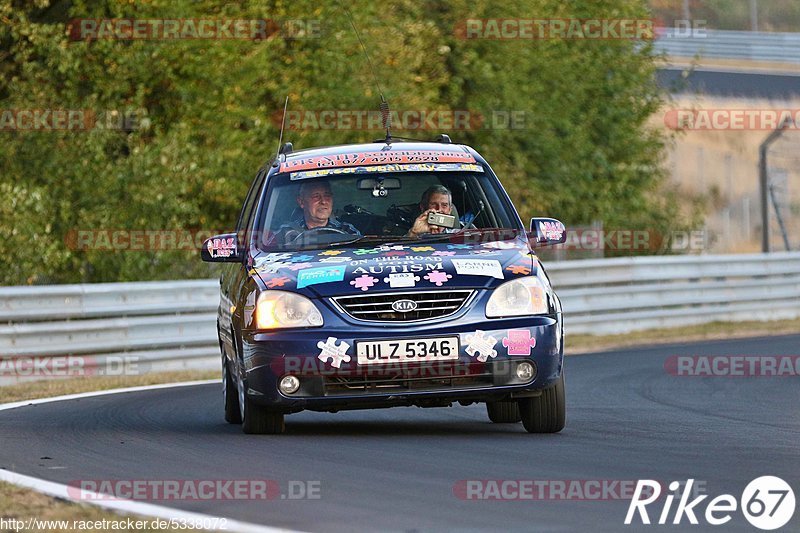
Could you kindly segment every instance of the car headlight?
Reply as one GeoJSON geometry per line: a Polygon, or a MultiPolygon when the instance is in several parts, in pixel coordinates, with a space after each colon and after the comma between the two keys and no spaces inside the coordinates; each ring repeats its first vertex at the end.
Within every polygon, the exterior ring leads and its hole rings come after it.
{"type": "Polygon", "coordinates": [[[324,325],[322,315],[312,301],[305,297],[294,293],[269,290],[261,293],[257,300],[255,315],[256,328],[261,329],[270,329],[304,327],[316,327],[324,325]]]}
{"type": "Polygon", "coordinates": [[[486,306],[486,316],[490,318],[544,314],[549,312],[547,292],[541,281],[535,276],[516,279],[505,283],[495,289],[486,306]]]}

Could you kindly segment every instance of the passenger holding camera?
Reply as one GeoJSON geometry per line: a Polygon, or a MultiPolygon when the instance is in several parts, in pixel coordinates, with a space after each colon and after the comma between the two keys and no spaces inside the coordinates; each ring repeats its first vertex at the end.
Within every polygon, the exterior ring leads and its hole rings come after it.
{"type": "Polygon", "coordinates": [[[406,235],[406,237],[417,238],[426,233],[434,234],[454,232],[458,230],[429,223],[429,214],[434,213],[448,215],[452,215],[452,195],[449,189],[441,185],[434,185],[425,190],[423,194],[419,205],[422,212],[415,220],[413,225],[406,235]]]}

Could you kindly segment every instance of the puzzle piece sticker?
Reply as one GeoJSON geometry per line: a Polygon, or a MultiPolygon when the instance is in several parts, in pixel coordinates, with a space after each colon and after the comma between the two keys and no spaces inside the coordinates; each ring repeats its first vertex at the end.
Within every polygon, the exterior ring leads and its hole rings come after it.
{"type": "Polygon", "coordinates": [[[257,257],[257,265],[263,262],[266,263],[276,261],[282,261],[288,259],[292,257],[292,253],[269,253],[264,256],[257,257]]]}
{"type": "Polygon", "coordinates": [[[412,246],[411,249],[412,251],[417,252],[434,251],[434,248],[430,246],[412,246]]]}
{"type": "Polygon", "coordinates": [[[327,257],[318,259],[320,263],[342,263],[351,261],[353,257],[345,256],[335,256],[331,257],[327,257]]]}
{"type": "Polygon", "coordinates": [[[380,245],[382,246],[377,247],[377,249],[384,252],[393,250],[396,251],[401,251],[406,249],[406,246],[400,245],[395,245],[391,246],[385,245],[380,245]]]}
{"type": "Polygon", "coordinates": [[[358,249],[353,252],[355,255],[376,254],[381,252],[381,250],[377,249],[358,249]]]}
{"type": "Polygon", "coordinates": [[[526,266],[520,265],[512,265],[505,268],[505,270],[509,271],[513,274],[518,275],[528,275],[531,273],[531,269],[526,266]]]}
{"type": "Polygon", "coordinates": [[[438,270],[434,270],[425,275],[424,278],[437,286],[442,286],[442,284],[447,282],[448,280],[452,278],[452,275],[446,273],[438,270]]]}
{"type": "Polygon", "coordinates": [[[497,342],[496,338],[491,336],[486,337],[485,331],[477,330],[474,334],[469,334],[465,337],[468,344],[466,351],[471,357],[475,357],[477,353],[477,360],[481,362],[486,362],[489,357],[495,358],[497,355],[497,351],[493,348],[497,342]]]}
{"type": "Polygon", "coordinates": [[[361,289],[362,291],[366,291],[380,281],[378,279],[368,275],[364,274],[359,277],[349,282],[357,289],[361,289]]]}
{"type": "Polygon", "coordinates": [[[468,249],[472,248],[472,245],[468,244],[451,244],[447,245],[448,250],[449,249],[468,249]]]}
{"type": "Polygon", "coordinates": [[[536,344],[536,339],[531,337],[529,330],[508,330],[507,335],[502,341],[503,346],[507,347],[507,351],[508,355],[519,355],[530,356],[531,350],[536,344]]]}
{"type": "Polygon", "coordinates": [[[507,241],[493,241],[491,242],[484,243],[480,246],[487,248],[502,249],[510,249],[519,247],[519,243],[514,241],[509,242],[507,241]]]}
{"type": "Polygon", "coordinates": [[[262,273],[277,273],[279,269],[288,267],[292,265],[292,263],[285,262],[279,261],[263,261],[265,260],[257,260],[253,269],[257,272],[262,273]]]}
{"type": "Polygon", "coordinates": [[[271,278],[265,283],[267,288],[283,287],[287,282],[291,281],[289,277],[281,276],[283,277],[271,278]]]}
{"type": "Polygon", "coordinates": [[[307,268],[313,265],[310,263],[305,262],[303,263],[298,263],[292,264],[286,268],[290,269],[289,270],[295,271],[307,268]]]}
{"type": "Polygon", "coordinates": [[[420,277],[415,275],[412,273],[394,273],[388,275],[388,277],[383,278],[384,283],[389,284],[393,288],[405,288],[414,287],[416,282],[420,281],[420,277]]]}
{"type": "Polygon", "coordinates": [[[456,252],[450,251],[437,251],[430,255],[443,256],[451,256],[456,255],[456,252]]]}
{"type": "Polygon", "coordinates": [[[318,255],[327,256],[335,256],[340,254],[343,253],[343,250],[329,250],[322,252],[318,255]]]}
{"type": "Polygon", "coordinates": [[[290,262],[293,263],[299,263],[306,262],[310,261],[314,259],[314,256],[304,254],[304,255],[295,256],[287,260],[290,262]]]}
{"type": "Polygon", "coordinates": [[[317,342],[317,346],[322,352],[316,357],[321,361],[326,362],[330,359],[330,364],[335,368],[340,368],[341,362],[350,362],[351,358],[347,353],[351,345],[343,341],[338,345],[335,343],[339,340],[335,337],[328,337],[325,343],[321,341],[317,342]]]}
{"type": "Polygon", "coordinates": [[[274,262],[266,264],[259,266],[255,267],[258,272],[271,273],[277,273],[281,269],[292,267],[292,263],[282,262],[274,262]]]}
{"type": "Polygon", "coordinates": [[[383,255],[388,256],[403,256],[408,255],[409,252],[401,251],[389,251],[391,252],[387,252],[383,255]]]}
{"type": "Polygon", "coordinates": [[[470,254],[477,255],[498,255],[502,253],[498,251],[490,249],[480,249],[478,250],[474,250],[470,251],[470,254]]]}

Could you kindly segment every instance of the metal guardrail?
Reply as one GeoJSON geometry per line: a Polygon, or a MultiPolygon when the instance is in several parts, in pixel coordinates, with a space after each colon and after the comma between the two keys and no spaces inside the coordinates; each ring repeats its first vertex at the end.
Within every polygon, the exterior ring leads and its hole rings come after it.
{"type": "Polygon", "coordinates": [[[0,287],[0,385],[58,374],[81,376],[95,374],[115,375],[195,368],[212,369],[218,367],[219,349],[216,334],[216,311],[219,300],[219,283],[215,280],[192,280],[188,281],[145,282],[21,287],[0,287]],[[51,355],[56,367],[35,367],[51,355]]]}
{"type": "Polygon", "coordinates": [[[721,321],[794,319],[800,316],[800,252],[784,252],[771,254],[639,257],[563,262],[546,266],[564,307],[566,333],[612,334],[661,327],[672,327],[721,321]]]}
{"type": "Polygon", "coordinates": [[[696,55],[707,58],[718,59],[734,59],[752,61],[785,63],[800,64],[800,33],[704,30],[694,32],[690,35],[666,35],[656,39],[654,46],[656,52],[663,52],[672,57],[692,58],[696,55]]]}
{"type": "MultiPolygon", "coordinates": [[[[105,370],[134,362],[137,373],[188,368],[218,368],[219,351],[215,327],[216,311],[219,301],[219,286],[216,280],[179,281],[0,288],[0,343],[0,385],[26,379],[18,373],[4,371],[12,362],[28,359],[77,357],[82,376],[94,367],[105,370]]],[[[581,260],[545,264],[564,306],[566,333],[612,334],[657,327],[669,327],[723,321],[790,319],[800,317],[800,252],[713,256],[668,256],[581,260]]]]}

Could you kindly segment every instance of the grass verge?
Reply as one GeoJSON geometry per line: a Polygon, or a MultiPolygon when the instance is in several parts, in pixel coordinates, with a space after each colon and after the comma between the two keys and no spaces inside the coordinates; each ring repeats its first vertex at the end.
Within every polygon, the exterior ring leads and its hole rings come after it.
{"type": "Polygon", "coordinates": [[[571,354],[579,354],[639,346],[729,339],[800,333],[800,319],[763,322],[756,321],[748,322],[716,322],[685,327],[648,330],[623,334],[598,336],[585,334],[567,335],[565,341],[566,353],[571,354]]]}
{"type": "Polygon", "coordinates": [[[219,378],[219,372],[202,370],[179,371],[147,374],[136,376],[126,376],[79,378],[58,379],[26,382],[7,386],[0,388],[0,403],[5,403],[71,394],[128,387],[219,378]]]}
{"type": "Polygon", "coordinates": [[[0,531],[18,533],[39,532],[82,533],[88,531],[127,531],[146,532],[181,531],[179,527],[158,528],[167,520],[153,518],[118,514],[87,504],[80,504],[64,501],[4,482],[0,482],[0,531]],[[160,525],[153,522],[159,519],[160,525]]]}

